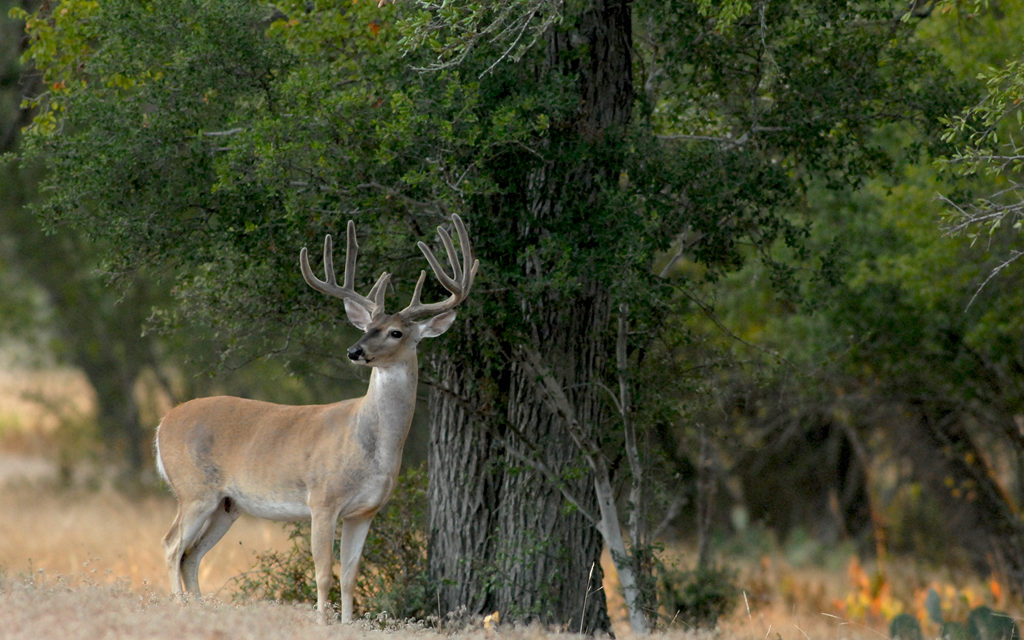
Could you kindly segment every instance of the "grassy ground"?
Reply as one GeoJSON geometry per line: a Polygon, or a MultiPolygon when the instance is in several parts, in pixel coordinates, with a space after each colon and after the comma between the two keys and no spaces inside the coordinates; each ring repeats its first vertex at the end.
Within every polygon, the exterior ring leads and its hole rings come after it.
{"type": "MultiPolygon", "coordinates": [[[[406,625],[384,629],[378,623],[360,622],[350,626],[317,626],[310,605],[288,606],[262,602],[233,604],[233,578],[253,567],[255,552],[288,547],[282,525],[243,517],[202,562],[200,580],[206,599],[183,606],[170,598],[160,542],[174,515],[175,503],[169,494],[126,496],[103,482],[77,481],[69,487],[60,483],[58,446],[60,425],[89,409],[88,394],[81,390],[82,381],[69,372],[39,377],[50,400],[33,401],[32,377],[0,373],[0,638],[88,638],[110,638],[167,640],[252,638],[259,639],[388,637],[393,640],[454,637],[462,639],[553,640],[569,635],[557,630],[501,626],[486,629],[477,621],[455,628],[427,629],[406,625]],[[70,388],[79,388],[70,403],[51,400],[70,388]]],[[[964,619],[970,607],[984,604],[1020,615],[1021,604],[1010,600],[996,581],[985,582],[903,560],[888,563],[882,572],[877,565],[862,566],[849,550],[819,549],[818,560],[806,561],[808,546],[798,555],[776,545],[750,544],[721,552],[724,561],[737,569],[744,598],[713,632],[675,628],[653,636],[657,639],[843,640],[887,637],[886,622],[898,612],[911,612],[926,621],[924,602],[928,592],[935,589],[950,619],[964,619]]],[[[630,637],[613,576],[604,584],[618,637],[630,637]]],[[[682,568],[693,564],[685,546],[672,550],[682,568]]],[[[925,623],[926,637],[936,637],[938,629],[925,623]]]]}
{"type": "MultiPolygon", "coordinates": [[[[160,542],[176,511],[172,496],[128,497],[108,488],[100,490],[81,488],[57,490],[47,478],[33,482],[12,481],[0,490],[0,566],[9,574],[38,573],[88,579],[101,583],[119,581],[134,589],[153,587],[159,591],[167,591],[167,579],[160,542]]],[[[286,539],[280,524],[242,517],[201,565],[200,580],[206,594],[231,593],[231,578],[252,566],[253,552],[284,546],[286,539]]],[[[0,455],[0,470],[11,463],[11,455],[0,455]]],[[[35,470],[35,465],[20,463],[35,470]]]]}
{"type": "MultiPolygon", "coordinates": [[[[280,524],[243,517],[202,563],[200,578],[206,601],[182,606],[170,598],[160,541],[174,514],[174,500],[168,495],[126,496],[112,489],[57,488],[55,466],[45,459],[0,452],[0,585],[0,638],[165,638],[343,638],[384,633],[368,623],[322,628],[316,624],[310,606],[281,606],[268,603],[232,604],[233,577],[252,567],[254,552],[288,545],[280,524]]],[[[842,590],[834,576],[819,572],[781,575],[770,560],[752,564],[744,577],[749,589],[748,602],[722,623],[717,633],[677,630],[666,634],[671,637],[704,638],[877,638],[876,628],[831,616],[828,591],[842,590]]],[[[555,631],[532,628],[485,630],[480,624],[442,631],[442,635],[516,639],[557,638],[555,631]]],[[[438,631],[405,627],[388,631],[388,635],[438,637],[438,631]]],[[[621,605],[611,580],[607,586],[613,611],[621,605]]],[[[615,626],[618,637],[630,635],[621,622],[615,626]]]]}
{"type": "MultiPolygon", "coordinates": [[[[244,638],[276,640],[331,638],[337,639],[377,637],[394,640],[443,639],[557,640],[573,634],[562,631],[532,627],[498,626],[490,629],[478,622],[437,630],[406,624],[385,626],[361,620],[352,625],[334,624],[324,627],[317,623],[310,607],[259,602],[237,605],[218,600],[180,605],[162,591],[147,586],[141,589],[131,588],[126,581],[96,581],[83,577],[66,577],[37,572],[29,574],[0,574],[0,637],[14,639],[62,638],[60,640],[107,638],[166,640],[197,638],[212,640],[244,638]]],[[[824,615],[801,616],[792,612],[770,609],[746,615],[738,615],[725,621],[714,631],[676,629],[657,633],[652,638],[764,640],[813,638],[838,640],[887,637],[873,628],[824,615]]],[[[615,633],[620,638],[632,635],[619,624],[615,633]]]]}
{"type": "MultiPolygon", "coordinates": [[[[268,603],[232,604],[233,577],[251,568],[255,551],[286,547],[287,541],[280,524],[243,517],[202,563],[200,581],[207,599],[184,607],[170,598],[160,541],[175,512],[171,496],[128,497],[111,489],[57,488],[51,463],[8,453],[0,455],[0,512],[0,638],[96,638],[100,637],[170,639],[365,637],[385,633],[369,623],[323,628],[316,624],[310,606],[281,606],[268,603]]],[[[748,599],[712,633],[680,629],[665,633],[665,637],[758,639],[795,638],[879,638],[881,627],[835,616],[832,600],[843,595],[846,578],[818,570],[795,573],[766,558],[743,570],[748,599]]],[[[441,636],[522,639],[559,637],[553,630],[505,628],[486,630],[479,623],[456,629],[441,629],[441,636]]],[[[405,626],[387,631],[388,636],[438,637],[438,631],[405,626]]],[[[606,585],[613,611],[620,606],[612,580],[606,585]]],[[[621,622],[615,625],[618,637],[630,636],[621,622]]]]}

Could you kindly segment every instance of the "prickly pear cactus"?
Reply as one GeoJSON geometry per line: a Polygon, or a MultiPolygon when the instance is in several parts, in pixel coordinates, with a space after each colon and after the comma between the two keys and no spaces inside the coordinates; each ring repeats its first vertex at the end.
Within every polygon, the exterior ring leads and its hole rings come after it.
{"type": "Polygon", "coordinates": [[[929,618],[936,624],[942,625],[944,621],[943,616],[940,597],[936,590],[932,587],[929,591],[926,597],[925,604],[925,608],[929,618]]]}
{"type": "MultiPolygon", "coordinates": [[[[1019,630],[1012,617],[1005,613],[993,610],[986,606],[980,606],[971,611],[966,622],[944,621],[940,598],[936,590],[930,589],[925,600],[925,609],[930,620],[940,626],[940,640],[1022,640],[1019,630]]],[[[917,619],[908,614],[901,614],[893,619],[890,625],[890,635],[893,640],[923,640],[923,635],[917,619]]]]}
{"type": "Polygon", "coordinates": [[[1013,619],[1007,614],[993,610],[985,606],[980,606],[971,611],[968,617],[967,626],[973,640],[1020,640],[1019,631],[1013,619]]]}
{"type": "Polygon", "coordinates": [[[918,620],[911,614],[904,613],[896,616],[890,624],[889,632],[892,640],[923,640],[923,634],[918,620]]]}

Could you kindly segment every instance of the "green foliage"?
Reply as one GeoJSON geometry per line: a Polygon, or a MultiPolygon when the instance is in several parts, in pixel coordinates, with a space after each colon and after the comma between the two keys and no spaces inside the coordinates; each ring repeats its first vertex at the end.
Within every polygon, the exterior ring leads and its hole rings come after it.
{"type": "Polygon", "coordinates": [[[964,623],[956,621],[949,621],[943,623],[940,628],[940,638],[943,640],[978,640],[973,637],[968,628],[964,623]]]}
{"type": "Polygon", "coordinates": [[[736,583],[736,574],[733,570],[713,566],[686,571],[664,569],[659,577],[660,594],[659,599],[670,624],[681,624],[689,627],[714,628],[720,618],[730,613],[738,603],[740,596],[740,590],[736,583]]]}
{"type": "MultiPolygon", "coordinates": [[[[258,552],[256,556],[257,568],[236,577],[239,599],[270,599],[283,602],[315,602],[316,590],[309,538],[310,534],[308,525],[304,523],[290,523],[286,525],[291,547],[285,551],[258,552]]],[[[336,584],[331,593],[331,599],[335,602],[339,601],[340,594],[336,584]]]]}
{"type": "MultiPolygon", "coordinates": [[[[436,70],[460,66],[478,47],[494,51],[488,70],[501,63],[517,62],[533,48],[550,27],[560,24],[566,3],[553,3],[546,0],[507,0],[499,3],[487,2],[454,3],[422,1],[417,3],[417,10],[400,25],[402,36],[398,44],[406,53],[425,49],[435,57],[423,67],[436,70]]],[[[576,3],[569,2],[569,10],[576,3]]]]}
{"type": "MultiPolygon", "coordinates": [[[[387,617],[400,619],[423,618],[434,611],[433,590],[426,573],[426,493],[427,477],[424,469],[410,469],[400,474],[393,497],[374,519],[363,551],[356,591],[355,603],[356,611],[369,618],[387,617]]],[[[286,524],[291,545],[287,550],[257,553],[257,567],[237,578],[238,598],[270,599],[282,602],[316,602],[315,573],[310,549],[308,521],[286,524]]],[[[340,597],[339,585],[336,578],[330,594],[331,602],[338,602],[340,597]]],[[[340,524],[335,537],[333,557],[338,558],[341,528],[340,524]]]]}
{"type": "MultiPolygon", "coordinates": [[[[1017,249],[1022,228],[1021,205],[1024,195],[1020,187],[1024,163],[1019,133],[1024,122],[1024,63],[1017,48],[1006,45],[1024,37],[1024,24],[1018,17],[1024,8],[1018,0],[993,8],[987,7],[974,15],[972,30],[984,35],[972,41],[988,43],[986,52],[979,52],[970,68],[979,83],[980,97],[940,119],[944,127],[943,138],[952,148],[948,153],[936,159],[936,165],[949,175],[970,178],[969,190],[946,196],[947,207],[942,218],[953,233],[965,237],[972,245],[979,240],[987,242],[994,238],[1014,237],[1011,247],[1004,250],[1003,259],[989,274],[994,277],[1023,254],[1017,249]]],[[[961,51],[959,57],[970,58],[961,51]]]]}
{"type": "Polygon", "coordinates": [[[42,84],[47,89],[35,95],[26,96],[23,107],[37,111],[29,128],[52,134],[63,116],[63,98],[71,89],[83,87],[88,80],[80,72],[81,62],[91,56],[95,39],[101,30],[101,23],[97,18],[100,13],[100,3],[93,0],[68,0],[61,3],[60,9],[49,14],[32,14],[22,7],[11,7],[10,16],[25,23],[25,31],[30,43],[21,60],[42,73],[42,84]]]}
{"type": "MultiPolygon", "coordinates": [[[[725,33],[709,29],[691,2],[637,6],[646,31],[638,41],[676,42],[675,46],[638,50],[637,62],[659,67],[650,120],[627,137],[562,144],[544,143],[573,117],[573,77],[534,71],[532,37],[552,21],[577,21],[587,8],[569,3],[557,17],[552,4],[521,1],[498,5],[375,7],[370,3],[283,4],[272,23],[251,3],[102,3],[98,6],[72,2],[33,17],[31,60],[63,86],[48,113],[60,113],[60,125],[36,131],[27,155],[46,160],[52,171],[42,216],[52,224],[65,220],[114,239],[110,268],[128,271],[133,264],[189,265],[177,288],[191,323],[210,323],[226,334],[232,318],[277,319],[298,300],[322,309],[325,304],[295,291],[294,251],[351,214],[370,232],[395,228],[394,220],[409,220],[422,233],[443,209],[503,210],[494,220],[471,219],[488,276],[529,298],[552,286],[570,293],[591,276],[628,296],[650,291],[648,266],[683,226],[704,239],[693,247],[695,260],[724,272],[748,260],[751,241],[772,264],[779,283],[795,276],[766,250],[777,240],[797,248],[807,239],[805,222],[783,212],[799,203],[801,177],[818,170],[845,181],[872,169],[876,157],[864,137],[887,92],[899,89],[903,109],[936,108],[936,92],[919,96],[907,76],[926,74],[927,56],[906,42],[906,31],[880,49],[871,30],[838,27],[880,14],[882,5],[842,11],[831,7],[775,8],[764,17],[747,15],[748,3],[728,2],[701,8],[733,24],[725,33]],[[541,166],[567,185],[561,219],[537,239],[520,234],[515,194],[541,166]],[[430,62],[429,41],[446,51],[459,49],[421,20],[441,29],[480,35],[458,67],[426,76],[409,68],[430,62]],[[587,157],[626,164],[611,180],[591,185],[555,171],[579,166],[587,157]],[[718,147],[671,136],[679,132],[721,139],[756,136],[759,145],[718,147]],[[546,279],[524,278],[509,254],[545,264],[546,279]],[[733,72],[727,60],[769,55],[770,65],[733,72]],[[509,47],[509,37],[520,65],[504,65],[479,78],[509,47]],[[921,58],[922,63],[889,64],[884,55],[921,58]],[[473,24],[495,29],[495,42],[473,24]],[[83,32],[96,24],[110,24],[99,33],[83,32]],[[230,268],[238,275],[226,281],[220,276],[230,268]],[[651,138],[648,123],[666,140],[651,138]],[[873,104],[855,97],[879,95],[873,104]]],[[[409,239],[394,233],[382,251],[408,256],[409,239]]],[[[377,233],[364,253],[372,261],[377,233]]]]}
{"type": "Polygon", "coordinates": [[[945,621],[941,607],[941,600],[937,591],[933,588],[930,588],[926,596],[925,607],[930,619],[935,623],[940,625],[945,621]]]}
{"type": "Polygon", "coordinates": [[[707,0],[698,0],[697,4],[698,10],[701,15],[714,18],[717,22],[716,26],[720,29],[726,28],[750,12],[752,8],[751,3],[745,0],[727,0],[723,1],[707,0]]]}

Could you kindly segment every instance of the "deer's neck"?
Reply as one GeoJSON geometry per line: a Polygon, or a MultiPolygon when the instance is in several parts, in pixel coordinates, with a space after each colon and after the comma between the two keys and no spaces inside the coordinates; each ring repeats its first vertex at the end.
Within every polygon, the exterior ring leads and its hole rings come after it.
{"type": "Polygon", "coordinates": [[[413,353],[413,357],[385,365],[374,367],[371,374],[367,393],[363,400],[360,412],[366,420],[361,422],[374,432],[378,456],[396,456],[400,462],[401,452],[410,428],[416,402],[418,378],[418,360],[413,353]]]}

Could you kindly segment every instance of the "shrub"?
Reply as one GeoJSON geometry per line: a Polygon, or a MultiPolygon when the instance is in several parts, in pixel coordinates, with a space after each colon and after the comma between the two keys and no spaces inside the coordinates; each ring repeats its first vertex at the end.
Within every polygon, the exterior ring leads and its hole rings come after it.
{"type": "Polygon", "coordinates": [[[670,620],[692,627],[713,628],[717,623],[718,619],[731,611],[738,602],[740,591],[735,583],[736,575],[734,571],[725,568],[707,567],[688,571],[664,570],[659,578],[660,598],[670,620]]]}

